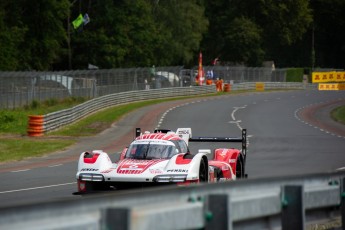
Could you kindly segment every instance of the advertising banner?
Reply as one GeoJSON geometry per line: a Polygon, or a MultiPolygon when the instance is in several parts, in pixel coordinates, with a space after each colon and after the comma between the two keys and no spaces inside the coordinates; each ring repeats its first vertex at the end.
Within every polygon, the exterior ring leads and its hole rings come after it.
{"type": "Polygon", "coordinates": [[[321,90],[345,90],[345,83],[321,83],[318,85],[318,89],[321,90]]]}
{"type": "Polygon", "coordinates": [[[312,75],[312,82],[314,83],[318,83],[335,82],[345,82],[345,73],[343,70],[342,72],[338,71],[333,71],[329,72],[313,72],[312,75]]]}

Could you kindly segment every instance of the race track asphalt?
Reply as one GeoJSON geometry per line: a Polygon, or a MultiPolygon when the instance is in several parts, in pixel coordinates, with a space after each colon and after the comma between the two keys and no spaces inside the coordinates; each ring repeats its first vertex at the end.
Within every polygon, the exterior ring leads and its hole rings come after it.
{"type": "MultiPolygon", "coordinates": [[[[0,207],[11,206],[26,203],[60,199],[82,199],[82,196],[73,195],[76,191],[76,182],[75,175],[77,167],[77,160],[81,152],[94,149],[102,149],[111,154],[112,160],[116,160],[118,154],[134,137],[134,127],[140,127],[144,130],[152,130],[156,127],[175,129],[179,127],[191,127],[195,136],[240,136],[242,127],[248,130],[249,139],[246,170],[250,178],[255,178],[343,170],[345,166],[345,126],[331,120],[328,113],[334,108],[341,105],[345,105],[345,92],[341,91],[336,92],[309,90],[298,91],[286,91],[247,93],[168,102],[143,108],[131,113],[97,136],[83,138],[75,145],[65,150],[50,154],[41,158],[34,158],[23,161],[0,165],[0,207]]],[[[202,144],[198,145],[191,144],[190,148],[194,151],[199,148],[229,147],[229,145],[202,144]]]]}

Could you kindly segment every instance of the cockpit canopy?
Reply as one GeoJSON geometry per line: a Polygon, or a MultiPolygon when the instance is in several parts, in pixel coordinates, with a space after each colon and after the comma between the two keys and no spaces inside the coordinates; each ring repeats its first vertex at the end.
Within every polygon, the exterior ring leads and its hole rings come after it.
{"type": "Polygon", "coordinates": [[[139,140],[135,141],[128,147],[125,158],[134,159],[169,159],[175,155],[179,153],[185,153],[189,150],[188,149],[184,141],[181,142],[181,140],[175,141],[165,141],[159,140],[155,141],[149,140],[139,140]]]}

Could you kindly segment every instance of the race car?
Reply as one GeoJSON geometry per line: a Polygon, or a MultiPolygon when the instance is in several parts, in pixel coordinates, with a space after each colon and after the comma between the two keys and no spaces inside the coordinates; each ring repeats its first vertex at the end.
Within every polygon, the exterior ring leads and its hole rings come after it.
{"type": "Polygon", "coordinates": [[[150,185],[169,184],[186,185],[195,183],[210,182],[208,183],[239,179],[246,177],[245,168],[247,145],[246,141],[247,131],[243,128],[241,137],[193,137],[191,128],[178,128],[176,132],[162,129],[156,130],[152,133],[148,132],[141,133],[141,129],[137,127],[134,141],[126,148],[121,152],[119,160],[113,163],[107,153],[101,150],[96,150],[81,153],[78,164],[78,170],[76,176],[78,187],[78,192],[83,193],[112,188],[119,189],[133,187],[141,187],[150,185]],[[219,148],[214,150],[213,157],[209,161],[208,157],[211,153],[211,149],[199,149],[195,155],[191,153],[188,146],[190,142],[242,142],[242,149],[230,148],[219,148]]]}

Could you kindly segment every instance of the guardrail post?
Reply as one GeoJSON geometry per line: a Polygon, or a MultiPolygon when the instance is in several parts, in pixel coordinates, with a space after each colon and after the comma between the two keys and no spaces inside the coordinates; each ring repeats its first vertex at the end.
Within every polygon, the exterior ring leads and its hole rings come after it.
{"type": "Polygon", "coordinates": [[[293,229],[296,230],[304,230],[305,214],[303,199],[303,186],[299,185],[296,186],[290,185],[283,187],[283,195],[282,222],[282,229],[285,230],[293,229]]]}
{"type": "Polygon", "coordinates": [[[128,208],[106,208],[108,209],[103,210],[102,215],[101,226],[100,230],[109,230],[113,229],[122,230],[126,230],[130,229],[130,216],[131,210],[128,208]]]}
{"type": "Polygon", "coordinates": [[[206,221],[205,226],[205,230],[214,230],[212,229],[222,230],[222,229],[226,230],[230,229],[229,226],[229,219],[228,221],[229,212],[228,195],[224,194],[218,194],[216,195],[209,195],[207,198],[207,204],[206,208],[208,208],[206,211],[205,215],[206,221]]]}
{"type": "Polygon", "coordinates": [[[341,191],[341,215],[342,225],[342,229],[345,229],[345,178],[342,178],[341,191]]]}

